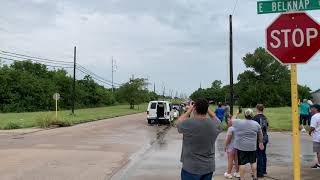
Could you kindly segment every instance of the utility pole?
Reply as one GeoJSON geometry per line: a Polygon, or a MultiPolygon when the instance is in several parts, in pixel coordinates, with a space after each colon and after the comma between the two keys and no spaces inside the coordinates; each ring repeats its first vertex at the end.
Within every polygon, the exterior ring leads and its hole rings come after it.
{"type": "Polygon", "coordinates": [[[154,82],[154,87],[153,92],[156,93],[156,86],[154,82]]]}
{"type": "Polygon", "coordinates": [[[114,60],[112,55],[112,94],[114,91],[114,60]]]}
{"type": "Polygon", "coordinates": [[[163,98],[165,98],[165,86],[163,86],[163,98]]]}
{"type": "Polygon", "coordinates": [[[230,113],[233,114],[234,98],[234,93],[233,76],[233,34],[232,19],[232,15],[229,16],[230,30],[230,38],[229,36],[230,44],[230,64],[229,62],[230,68],[230,113]]]}
{"type": "Polygon", "coordinates": [[[74,115],[75,104],[76,94],[75,96],[75,91],[76,75],[76,45],[74,48],[74,65],[73,80],[73,89],[72,104],[72,114],[74,115]]]}

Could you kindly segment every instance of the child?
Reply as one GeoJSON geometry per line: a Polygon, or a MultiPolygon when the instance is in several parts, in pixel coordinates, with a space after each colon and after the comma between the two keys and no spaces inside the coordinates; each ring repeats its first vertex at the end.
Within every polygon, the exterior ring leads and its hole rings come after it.
{"type": "Polygon", "coordinates": [[[234,129],[232,126],[232,121],[229,117],[228,122],[228,127],[227,135],[225,141],[225,151],[227,152],[228,162],[228,169],[226,173],[224,173],[224,177],[230,179],[232,179],[233,176],[237,178],[240,178],[238,162],[237,157],[237,151],[234,147],[235,144],[234,139],[235,141],[234,134],[234,129]],[[233,165],[235,165],[235,168],[236,172],[235,172],[232,177],[232,173],[233,165]]]}

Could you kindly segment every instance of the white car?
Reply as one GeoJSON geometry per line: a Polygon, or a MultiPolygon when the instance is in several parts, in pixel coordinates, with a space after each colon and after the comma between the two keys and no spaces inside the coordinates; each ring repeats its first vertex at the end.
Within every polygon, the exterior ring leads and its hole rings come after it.
{"type": "Polygon", "coordinates": [[[147,112],[147,118],[148,124],[152,124],[156,123],[163,124],[168,124],[172,121],[174,120],[171,104],[169,101],[151,101],[150,103],[149,101],[147,112]]]}

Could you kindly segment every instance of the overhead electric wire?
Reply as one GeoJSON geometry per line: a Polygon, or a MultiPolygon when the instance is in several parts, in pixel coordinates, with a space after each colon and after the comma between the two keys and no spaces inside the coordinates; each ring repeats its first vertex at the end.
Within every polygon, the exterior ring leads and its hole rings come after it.
{"type": "MultiPolygon", "coordinates": [[[[81,65],[79,64],[77,64],[79,68],[80,67],[83,71],[87,71],[85,72],[93,76],[95,76],[95,77],[105,81],[112,84],[112,81],[106,79],[92,72],[81,65]]],[[[114,82],[115,85],[119,85],[121,84],[117,83],[114,82]]],[[[77,69],[79,69],[78,67],[77,69]]]]}
{"type": "Polygon", "coordinates": [[[0,50],[2,52],[8,54],[17,55],[15,56],[20,56],[28,58],[36,59],[50,62],[58,62],[68,64],[73,64],[73,62],[64,61],[58,60],[50,59],[39,57],[32,56],[16,53],[10,52],[2,50],[0,50]]]}
{"type": "Polygon", "coordinates": [[[88,75],[93,79],[108,85],[111,86],[112,86],[112,83],[108,82],[103,79],[98,78],[89,73],[87,73],[87,72],[77,68],[77,70],[78,70],[84,74],[88,75]]]}
{"type": "Polygon", "coordinates": [[[26,60],[28,60],[41,63],[48,63],[58,65],[71,65],[73,64],[68,64],[56,62],[52,61],[54,62],[49,62],[41,60],[34,59],[21,56],[18,56],[4,53],[3,54],[0,50],[0,54],[11,58],[18,58],[26,60]]]}
{"type": "Polygon", "coordinates": [[[93,79],[107,85],[112,86],[112,84],[104,81],[100,79],[98,79],[94,77],[93,77],[89,74],[80,69],[78,69],[79,71],[87,75],[88,75],[93,79]]]}
{"type": "MultiPolygon", "coordinates": [[[[65,66],[51,65],[40,63],[38,64],[42,64],[50,67],[63,68],[74,68],[71,66],[65,66]]],[[[0,56],[0,59],[2,59],[10,61],[19,61],[22,62],[27,60],[20,60],[11,58],[5,57],[0,56]]]]}
{"type": "MultiPolygon", "coordinates": [[[[46,66],[60,68],[74,68],[73,66],[73,62],[64,61],[51,59],[33,56],[26,55],[12,52],[5,51],[0,49],[0,55],[4,55],[2,56],[0,56],[1,59],[12,61],[31,61],[46,65],[46,66]]],[[[77,63],[77,67],[76,69],[87,75],[90,75],[93,79],[105,84],[112,86],[112,81],[106,79],[94,73],[83,66],[77,63]]],[[[117,87],[121,85],[122,84],[116,83],[114,81],[113,85],[117,87]]]]}
{"type": "Polygon", "coordinates": [[[238,4],[238,1],[240,0],[234,0],[236,1],[232,12],[232,15],[234,15],[236,8],[238,4]]]}

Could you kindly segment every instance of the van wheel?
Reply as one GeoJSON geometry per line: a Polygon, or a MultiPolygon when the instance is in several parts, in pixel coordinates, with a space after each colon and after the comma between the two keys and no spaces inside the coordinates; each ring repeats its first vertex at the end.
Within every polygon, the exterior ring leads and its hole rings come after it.
{"type": "Polygon", "coordinates": [[[165,124],[170,124],[170,120],[168,119],[166,119],[165,122],[165,124]]]}
{"type": "Polygon", "coordinates": [[[151,125],[153,121],[150,119],[148,119],[148,124],[151,125]]]}

